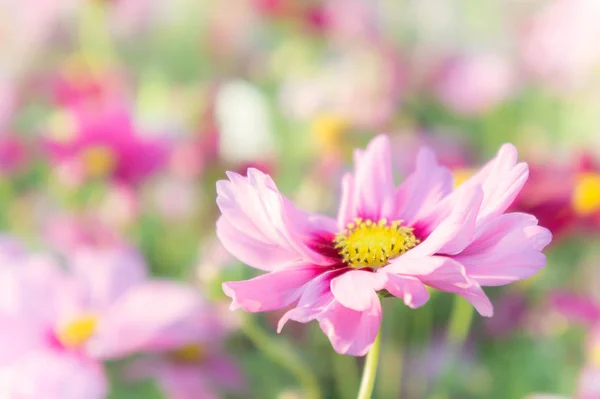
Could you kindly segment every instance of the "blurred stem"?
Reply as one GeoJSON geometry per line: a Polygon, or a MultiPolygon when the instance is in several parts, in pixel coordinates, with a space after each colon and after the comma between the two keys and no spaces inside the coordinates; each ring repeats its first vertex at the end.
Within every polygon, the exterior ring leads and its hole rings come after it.
{"type": "Polygon", "coordinates": [[[338,394],[340,398],[350,398],[354,396],[358,386],[358,369],[356,359],[351,356],[341,356],[334,352],[332,362],[334,376],[336,383],[337,394],[338,394]]]}
{"type": "Polygon", "coordinates": [[[365,363],[360,387],[357,399],[370,399],[373,391],[376,376],[379,357],[381,334],[381,329],[378,333],[373,345],[371,349],[367,355],[365,363]]]}
{"type": "Polygon", "coordinates": [[[466,340],[472,324],[474,309],[470,303],[458,295],[454,295],[454,300],[448,328],[446,346],[445,350],[447,354],[445,364],[441,371],[438,382],[435,386],[433,394],[429,397],[437,399],[445,399],[449,397],[448,392],[444,391],[444,383],[452,372],[452,368],[456,361],[456,357],[458,357],[466,340]]]}
{"type": "Polygon", "coordinates": [[[295,377],[302,387],[307,399],[321,399],[321,393],[318,380],[309,367],[306,366],[302,360],[285,341],[271,336],[263,331],[258,325],[253,318],[247,317],[241,329],[252,343],[269,358],[286,369],[295,377]]]}
{"type": "Polygon", "coordinates": [[[449,323],[448,332],[448,343],[457,350],[460,350],[465,342],[471,327],[473,316],[473,306],[468,301],[455,294],[453,307],[449,323]]]}
{"type": "Polygon", "coordinates": [[[99,1],[88,1],[81,7],[81,11],[78,17],[78,36],[81,53],[89,68],[93,70],[102,69],[114,63],[117,58],[113,46],[109,30],[108,23],[106,6],[105,2],[99,1]]]}

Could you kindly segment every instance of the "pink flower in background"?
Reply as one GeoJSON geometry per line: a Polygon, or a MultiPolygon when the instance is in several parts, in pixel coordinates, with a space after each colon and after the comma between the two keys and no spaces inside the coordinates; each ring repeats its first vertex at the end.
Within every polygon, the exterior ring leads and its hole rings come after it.
{"type": "Polygon", "coordinates": [[[427,286],[460,295],[473,304],[481,315],[492,316],[493,307],[481,286],[500,286],[532,276],[546,264],[541,250],[551,241],[550,231],[538,226],[535,217],[520,213],[504,213],[524,185],[528,174],[527,164],[517,162],[517,150],[511,145],[502,146],[496,157],[454,191],[452,173],[438,164],[433,153],[423,148],[417,158],[415,171],[398,188],[394,184],[390,146],[387,136],[378,136],[363,150],[355,151],[355,170],[342,179],[342,197],[337,220],[325,216],[308,214],[298,209],[280,193],[270,177],[255,169],[249,169],[247,178],[230,172],[229,179],[217,183],[217,203],[223,215],[217,222],[217,233],[225,248],[242,262],[267,273],[250,280],[224,283],[223,290],[232,300],[231,309],[241,308],[249,312],[269,311],[294,306],[280,320],[279,331],[289,319],[305,323],[316,319],[338,353],[362,356],[368,352],[379,330],[381,319],[381,305],[377,292],[384,291],[403,300],[407,306],[414,308],[424,305],[429,299],[427,286]]]}
{"type": "Polygon", "coordinates": [[[52,137],[47,141],[47,148],[53,161],[60,165],[64,163],[78,166],[87,177],[111,176],[118,181],[130,184],[137,184],[160,168],[166,159],[169,147],[167,142],[159,138],[144,137],[140,132],[136,130],[131,116],[127,110],[121,107],[111,108],[105,107],[87,108],[71,108],[57,119],[57,125],[52,137]]]}
{"type": "Polygon", "coordinates": [[[181,321],[197,314],[199,306],[196,292],[191,288],[171,282],[147,280],[146,266],[138,254],[127,250],[82,250],[71,255],[68,271],[63,271],[47,256],[21,254],[8,241],[0,268],[2,288],[0,296],[0,318],[5,326],[0,333],[0,380],[7,383],[1,387],[22,398],[101,398],[105,396],[107,388],[101,363],[102,359],[128,355],[138,351],[170,345],[190,333],[189,329],[181,328],[181,321]],[[75,373],[78,377],[76,384],[65,384],[75,373]]]}
{"type": "Polygon", "coordinates": [[[11,175],[20,171],[26,166],[29,159],[29,155],[24,140],[20,139],[17,135],[0,132],[0,173],[11,175]]]}
{"type": "Polygon", "coordinates": [[[61,254],[68,255],[77,251],[82,248],[86,248],[107,249],[111,248],[124,247],[125,243],[123,238],[119,236],[116,232],[96,217],[92,215],[84,215],[80,216],[70,215],[62,215],[64,216],[54,217],[47,221],[43,227],[45,240],[46,238],[53,248],[57,249],[61,254]]]}
{"type": "Polygon", "coordinates": [[[600,26],[597,22],[600,17],[600,2],[593,0],[555,0],[545,3],[539,13],[532,18],[525,30],[521,44],[521,56],[526,68],[533,76],[558,89],[570,89],[586,82],[600,64],[600,46],[588,38],[600,36],[600,26]]]}
{"type": "Polygon", "coordinates": [[[492,54],[474,54],[449,60],[442,64],[434,79],[433,90],[440,101],[449,109],[459,114],[472,116],[488,112],[496,106],[507,99],[515,91],[516,79],[515,75],[508,60],[498,55],[492,54]]]}
{"type": "Polygon", "coordinates": [[[165,336],[174,335],[174,340],[167,345],[162,345],[158,348],[150,351],[147,355],[134,361],[126,369],[128,377],[134,380],[149,378],[155,379],[168,398],[174,399],[219,398],[218,391],[239,391],[245,385],[242,373],[235,361],[224,353],[223,342],[229,330],[228,326],[221,318],[222,310],[217,307],[206,302],[198,295],[199,311],[192,314],[178,325],[177,329],[185,330],[190,333],[180,337],[179,331],[175,330],[165,333],[165,336]]]}

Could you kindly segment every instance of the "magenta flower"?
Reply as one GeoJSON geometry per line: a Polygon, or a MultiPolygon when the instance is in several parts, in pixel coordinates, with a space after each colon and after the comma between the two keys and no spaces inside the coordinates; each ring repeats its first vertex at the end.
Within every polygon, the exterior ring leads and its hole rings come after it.
{"type": "Polygon", "coordinates": [[[135,128],[132,117],[126,109],[121,107],[101,107],[96,109],[72,107],[66,112],[61,120],[62,124],[56,128],[60,135],[49,140],[47,147],[52,160],[59,164],[68,165],[88,177],[98,177],[109,176],[120,182],[131,184],[137,184],[160,168],[167,159],[168,145],[163,139],[145,137],[135,128]]]}
{"type": "Polygon", "coordinates": [[[550,231],[538,226],[535,217],[519,213],[504,213],[524,184],[528,175],[527,164],[517,162],[517,150],[511,145],[503,145],[496,157],[454,191],[451,171],[437,164],[434,154],[428,149],[420,150],[414,172],[399,187],[395,186],[392,172],[390,145],[387,136],[378,136],[363,150],[355,151],[355,171],[342,179],[342,196],[337,221],[325,216],[308,214],[298,209],[280,193],[271,178],[257,170],[249,169],[247,177],[228,172],[229,181],[219,181],[217,202],[223,215],[217,222],[217,233],[225,248],[245,264],[268,273],[250,280],[224,283],[223,290],[232,300],[231,309],[241,308],[251,313],[293,307],[280,320],[279,331],[289,319],[304,323],[316,319],[338,353],[362,356],[368,352],[378,332],[381,320],[381,304],[377,293],[381,291],[404,300],[407,307],[418,308],[429,300],[428,287],[460,295],[469,301],[483,316],[492,316],[493,307],[481,286],[500,286],[532,276],[545,265],[545,256],[540,252],[551,240],[550,231]]]}
{"type": "Polygon", "coordinates": [[[199,303],[195,290],[172,282],[147,280],[146,266],[141,258],[134,252],[126,250],[112,251],[82,251],[73,255],[67,271],[63,271],[48,256],[24,254],[11,240],[3,240],[0,261],[0,276],[3,286],[0,296],[0,318],[4,327],[0,332],[0,381],[3,389],[10,393],[7,397],[66,399],[101,398],[106,396],[107,384],[101,360],[124,356],[151,348],[161,348],[186,338],[192,333],[190,329],[180,328],[181,322],[198,313],[199,303]],[[72,379],[78,380],[76,384],[71,383],[72,379]]]}

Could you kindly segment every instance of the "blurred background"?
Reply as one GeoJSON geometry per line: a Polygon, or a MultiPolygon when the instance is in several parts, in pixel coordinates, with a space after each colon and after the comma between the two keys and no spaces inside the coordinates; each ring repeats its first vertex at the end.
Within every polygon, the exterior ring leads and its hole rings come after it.
{"type": "MultiPolygon", "coordinates": [[[[132,247],[142,255],[153,275],[193,284],[221,312],[228,312],[220,282],[252,277],[252,271],[231,259],[215,237],[215,184],[229,170],[244,173],[250,165],[271,174],[281,190],[304,210],[332,213],[336,209],[340,176],[349,169],[353,148],[364,146],[377,132],[391,135],[398,179],[410,172],[418,147],[431,146],[460,181],[492,156],[503,142],[513,142],[531,169],[530,180],[512,208],[532,213],[556,235],[541,275],[516,285],[489,290],[496,308],[495,318],[485,320],[454,304],[450,294],[436,293],[425,307],[412,311],[398,301],[386,300],[384,347],[376,389],[376,398],[468,398],[519,399],[539,392],[588,399],[600,398],[600,42],[600,0],[169,0],[0,0],[0,226],[3,232],[26,242],[28,246],[67,258],[78,248],[132,247]]],[[[215,386],[215,397],[247,398],[312,399],[305,385],[317,379],[323,398],[352,398],[357,391],[362,360],[336,355],[316,324],[288,326],[279,337],[274,333],[280,313],[251,316],[236,313],[224,347],[240,367],[246,387],[233,393],[215,386]]],[[[110,364],[111,398],[187,399],[205,396],[178,396],[151,379],[135,383],[123,377],[117,364],[110,364]]]]}

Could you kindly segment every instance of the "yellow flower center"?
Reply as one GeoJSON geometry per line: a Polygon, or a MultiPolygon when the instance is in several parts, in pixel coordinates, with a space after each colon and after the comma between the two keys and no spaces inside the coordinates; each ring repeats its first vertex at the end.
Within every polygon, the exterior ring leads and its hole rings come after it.
{"type": "Polygon", "coordinates": [[[180,362],[189,363],[197,363],[201,361],[205,358],[206,353],[204,347],[198,344],[190,344],[192,345],[187,345],[180,348],[171,352],[171,357],[175,360],[180,362]]]}
{"type": "Polygon", "coordinates": [[[95,177],[100,177],[112,172],[116,164],[116,160],[113,151],[109,148],[105,146],[93,146],[84,150],[82,154],[82,160],[86,170],[89,175],[95,177]]]}
{"type": "Polygon", "coordinates": [[[461,185],[472,176],[475,172],[475,170],[471,168],[458,168],[453,171],[454,181],[454,188],[455,188],[461,185]]]}
{"type": "Polygon", "coordinates": [[[579,177],[572,196],[572,205],[575,212],[582,216],[588,216],[600,210],[600,174],[596,173],[584,173],[579,177]]]}
{"type": "Polygon", "coordinates": [[[67,144],[73,141],[77,134],[78,128],[78,124],[73,114],[67,111],[57,111],[50,116],[47,123],[47,134],[51,140],[64,144],[67,144]]]}
{"type": "Polygon", "coordinates": [[[339,142],[344,132],[348,129],[349,125],[346,120],[338,116],[331,114],[326,114],[316,117],[312,124],[312,130],[320,149],[327,151],[336,151],[339,147],[339,142]]]}
{"type": "Polygon", "coordinates": [[[334,240],[335,247],[343,258],[344,263],[355,268],[369,267],[376,268],[387,265],[388,261],[404,253],[417,245],[419,241],[415,236],[412,228],[401,226],[401,221],[394,221],[389,224],[385,218],[376,223],[370,220],[364,220],[357,218],[354,223],[349,223],[346,230],[337,234],[334,240]]]}
{"type": "Polygon", "coordinates": [[[76,318],[58,329],[56,336],[59,342],[67,348],[77,348],[83,345],[93,334],[97,325],[97,316],[87,314],[76,318]]]}
{"type": "Polygon", "coordinates": [[[589,360],[593,366],[600,366],[600,342],[594,342],[592,345],[589,355],[589,360]]]}

